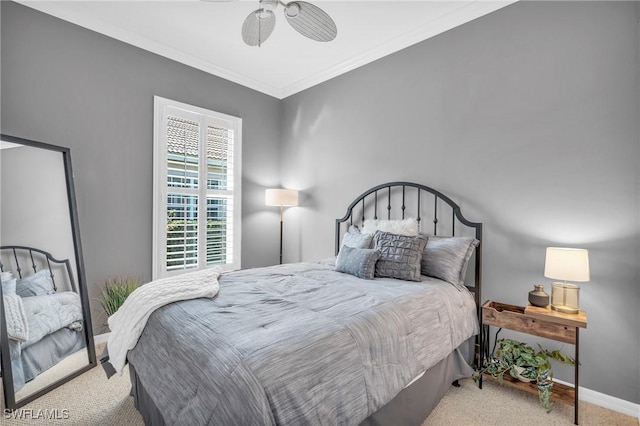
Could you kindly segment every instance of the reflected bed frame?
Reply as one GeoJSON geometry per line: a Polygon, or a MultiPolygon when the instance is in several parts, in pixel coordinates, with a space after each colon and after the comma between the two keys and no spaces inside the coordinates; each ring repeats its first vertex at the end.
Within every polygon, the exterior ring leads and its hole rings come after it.
{"type": "MultiPolygon", "coordinates": [[[[44,266],[49,269],[54,291],[58,290],[54,271],[59,268],[64,268],[69,283],[70,291],[80,294],[72,271],[70,259],[59,260],[47,251],[31,247],[15,245],[0,246],[0,272],[5,272],[5,268],[15,266],[15,271],[18,275],[17,279],[22,279],[24,268],[32,269],[34,273],[38,272],[38,264],[42,270],[44,266]],[[3,259],[11,259],[10,264],[3,263],[3,259]],[[20,264],[25,261],[31,264],[26,266],[20,264]]],[[[11,360],[6,361],[2,360],[2,354],[10,352],[8,339],[3,339],[0,343],[0,364],[2,368],[0,375],[4,376],[6,383],[10,383],[11,387],[3,386],[5,408],[11,410],[16,409],[36,399],[69,380],[96,366],[95,352],[88,350],[89,364],[57,380],[28,396],[16,402],[13,381],[13,372],[11,368],[5,368],[5,364],[10,366],[11,360]]],[[[87,328],[91,326],[91,320],[87,316],[87,312],[83,304],[83,336],[85,343],[89,341],[93,344],[93,339],[89,340],[87,328]]],[[[4,319],[4,305],[0,303],[0,315],[4,319]]],[[[6,333],[4,321],[2,325],[4,336],[6,333]]],[[[0,287],[0,296],[2,295],[0,287]]]]}
{"type": "MultiPolygon", "coordinates": [[[[32,269],[34,274],[45,267],[49,269],[54,290],[58,291],[58,285],[63,284],[65,277],[59,277],[57,285],[55,271],[66,271],[69,288],[65,289],[80,294],[76,281],[73,274],[70,259],[61,260],[56,258],[49,252],[34,247],[6,245],[8,246],[0,246],[0,272],[4,272],[8,268],[17,273],[19,279],[23,278],[24,268],[32,269]],[[29,263],[26,267],[24,262],[29,263]]],[[[5,380],[4,384],[9,383],[9,386],[3,386],[3,393],[5,404],[5,409],[14,410],[36,399],[75,377],[93,368],[96,364],[95,351],[89,350],[88,345],[93,345],[93,338],[88,336],[88,327],[91,327],[91,320],[84,304],[82,304],[83,320],[83,339],[87,348],[89,364],[53,382],[39,390],[17,401],[15,397],[13,382],[13,372],[11,366],[11,360],[4,360],[2,354],[10,352],[8,339],[1,339],[0,346],[0,364],[2,368],[1,374],[5,380]]],[[[0,318],[4,318],[4,305],[0,302],[0,318]]],[[[2,333],[6,336],[6,326],[2,320],[2,333]]],[[[0,287],[0,297],[2,292],[0,287]]]]}
{"type": "Polygon", "coordinates": [[[5,272],[6,265],[2,261],[3,258],[2,253],[5,251],[11,251],[11,257],[15,265],[15,270],[18,274],[18,279],[23,279],[23,273],[22,275],[23,268],[19,262],[26,260],[30,262],[29,268],[33,270],[33,273],[38,272],[38,262],[36,262],[38,255],[42,256],[43,260],[41,264],[45,264],[49,271],[54,291],[58,291],[54,275],[55,265],[60,265],[65,267],[71,290],[72,291],[78,293],[78,289],[73,275],[69,259],[60,260],[53,257],[51,253],[40,249],[24,246],[0,246],[0,272],[5,272]],[[36,258],[33,257],[35,252],[36,258]]]}

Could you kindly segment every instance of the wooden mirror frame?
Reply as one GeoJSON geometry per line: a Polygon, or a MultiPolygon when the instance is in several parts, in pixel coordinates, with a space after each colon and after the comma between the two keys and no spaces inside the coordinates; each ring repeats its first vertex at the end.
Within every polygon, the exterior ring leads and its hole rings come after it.
{"type": "MultiPolygon", "coordinates": [[[[27,404],[96,366],[96,357],[85,272],[80,235],[76,200],[70,149],[68,148],[20,138],[0,133],[0,140],[21,145],[53,151],[61,153],[64,166],[70,221],[76,266],[77,282],[82,308],[84,335],[89,363],[77,370],[47,385],[34,393],[16,401],[14,387],[10,353],[4,308],[4,302],[0,303],[0,360],[2,371],[3,390],[6,409],[14,410],[27,404]]],[[[0,285],[0,300],[2,300],[2,289],[0,285]]]]}

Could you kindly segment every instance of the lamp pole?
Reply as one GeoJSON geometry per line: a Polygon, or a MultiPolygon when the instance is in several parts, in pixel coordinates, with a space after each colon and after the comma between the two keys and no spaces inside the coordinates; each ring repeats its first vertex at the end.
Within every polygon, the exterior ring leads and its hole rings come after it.
{"type": "Polygon", "coordinates": [[[280,209],[280,245],[279,260],[279,264],[283,264],[283,207],[281,204],[280,209]]]}

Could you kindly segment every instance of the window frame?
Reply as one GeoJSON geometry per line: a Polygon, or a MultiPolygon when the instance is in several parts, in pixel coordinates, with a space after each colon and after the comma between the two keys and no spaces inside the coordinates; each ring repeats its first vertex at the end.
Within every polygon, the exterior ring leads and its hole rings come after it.
{"type": "Polygon", "coordinates": [[[233,211],[231,263],[219,264],[225,271],[241,269],[241,237],[242,151],[242,118],[236,117],[154,95],[153,172],[153,199],[152,280],[195,271],[207,268],[206,255],[206,226],[201,226],[202,222],[206,223],[207,194],[216,194],[229,197],[233,211]],[[166,266],[167,252],[167,201],[169,192],[178,193],[182,195],[193,194],[199,196],[198,209],[198,231],[198,267],[169,271],[166,266]],[[170,188],[167,184],[168,169],[167,164],[167,141],[165,136],[168,122],[167,117],[171,109],[178,116],[199,122],[199,178],[198,189],[186,188],[170,188]],[[206,139],[207,125],[213,125],[233,130],[233,153],[232,172],[233,186],[231,190],[216,190],[207,188],[206,145],[201,142],[206,139]]]}

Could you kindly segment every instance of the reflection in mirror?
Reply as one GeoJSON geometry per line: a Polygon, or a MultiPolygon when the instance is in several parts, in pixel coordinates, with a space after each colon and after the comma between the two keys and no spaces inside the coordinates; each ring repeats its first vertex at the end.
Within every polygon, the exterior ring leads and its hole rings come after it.
{"type": "Polygon", "coordinates": [[[0,272],[2,302],[0,306],[2,323],[0,329],[3,389],[6,407],[12,409],[22,406],[94,366],[96,362],[80,241],[69,149],[2,135],[0,143],[0,272]]]}

